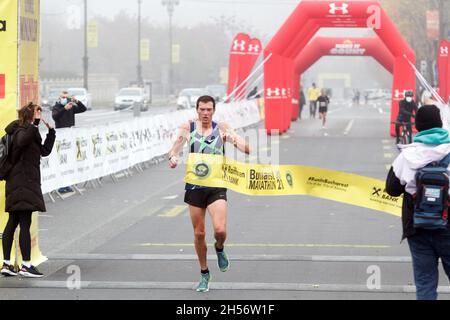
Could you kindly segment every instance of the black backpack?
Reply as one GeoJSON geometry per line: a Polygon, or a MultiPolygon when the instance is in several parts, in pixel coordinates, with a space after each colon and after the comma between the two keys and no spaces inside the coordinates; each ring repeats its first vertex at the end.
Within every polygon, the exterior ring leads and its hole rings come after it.
{"type": "Polygon", "coordinates": [[[0,181],[6,180],[13,166],[11,162],[12,142],[13,136],[9,134],[5,134],[0,140],[0,181]]]}
{"type": "Polygon", "coordinates": [[[417,192],[414,198],[414,227],[417,228],[432,230],[441,229],[448,229],[449,193],[449,177],[447,171],[450,161],[450,154],[439,162],[434,162],[417,171],[416,176],[417,192]]]}

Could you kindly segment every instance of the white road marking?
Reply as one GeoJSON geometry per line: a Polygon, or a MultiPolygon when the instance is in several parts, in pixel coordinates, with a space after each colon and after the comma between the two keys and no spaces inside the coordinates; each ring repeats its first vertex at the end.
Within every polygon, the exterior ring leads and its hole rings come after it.
{"type": "MultiPolygon", "coordinates": [[[[289,291],[312,292],[340,292],[363,293],[399,293],[414,294],[416,290],[414,285],[383,285],[378,289],[368,289],[366,284],[321,284],[285,283],[270,283],[248,282],[213,282],[209,285],[211,290],[222,290],[233,291],[246,290],[269,291],[289,291]]],[[[85,290],[106,289],[112,290],[116,289],[121,290],[129,289],[140,290],[194,290],[197,282],[137,282],[91,281],[81,281],[80,288],[85,290]]],[[[6,281],[1,284],[1,288],[15,288],[44,289],[67,289],[67,281],[35,280],[25,280],[23,281],[6,281]]],[[[439,286],[437,292],[441,294],[450,294],[450,286],[439,286]]]]}
{"type": "Polygon", "coordinates": [[[178,195],[172,195],[174,196],[169,196],[161,198],[164,200],[173,200],[178,198],[180,196],[178,195]]]}
{"type": "Polygon", "coordinates": [[[344,135],[348,135],[351,130],[352,130],[355,120],[353,119],[352,119],[347,126],[344,132],[344,135]]]}

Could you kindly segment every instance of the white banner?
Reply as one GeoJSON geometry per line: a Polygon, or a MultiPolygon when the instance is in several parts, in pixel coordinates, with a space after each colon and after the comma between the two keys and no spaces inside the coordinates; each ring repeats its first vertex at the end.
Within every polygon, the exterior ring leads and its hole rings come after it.
{"type": "MultiPolygon", "coordinates": [[[[42,192],[45,194],[62,187],[78,184],[119,172],[140,163],[148,161],[156,157],[167,154],[173,143],[179,127],[185,122],[196,119],[198,114],[192,109],[147,117],[138,118],[127,121],[88,128],[69,128],[57,130],[55,145],[51,155],[41,161],[42,192]]],[[[261,119],[256,101],[245,101],[229,104],[217,104],[214,120],[228,122],[235,130],[258,123],[261,119]]]]}

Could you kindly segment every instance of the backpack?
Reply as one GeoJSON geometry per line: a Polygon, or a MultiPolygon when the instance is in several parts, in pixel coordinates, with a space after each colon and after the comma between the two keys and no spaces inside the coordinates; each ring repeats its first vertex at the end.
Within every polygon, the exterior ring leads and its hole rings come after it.
{"type": "Polygon", "coordinates": [[[5,134],[0,140],[0,181],[6,180],[13,165],[10,160],[10,156],[12,149],[12,142],[13,136],[9,134],[5,134]]]}
{"type": "Polygon", "coordinates": [[[418,228],[431,230],[444,229],[448,228],[449,186],[449,178],[447,170],[450,163],[450,153],[445,158],[438,162],[431,163],[417,171],[415,176],[416,180],[417,191],[414,197],[414,227],[418,228]]]}

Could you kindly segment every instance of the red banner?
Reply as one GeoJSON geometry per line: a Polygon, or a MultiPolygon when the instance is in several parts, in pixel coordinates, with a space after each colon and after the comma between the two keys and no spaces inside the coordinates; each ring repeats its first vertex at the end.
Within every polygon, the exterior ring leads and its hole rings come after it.
{"type": "Polygon", "coordinates": [[[449,103],[450,87],[450,60],[449,56],[450,46],[450,41],[442,40],[439,47],[438,63],[439,73],[439,95],[443,98],[445,102],[449,103]]]}
{"type": "Polygon", "coordinates": [[[240,80],[239,81],[240,70],[241,66],[246,58],[246,54],[248,46],[250,42],[250,38],[247,34],[239,33],[233,41],[230,52],[229,67],[228,90],[228,96],[234,91],[239,84],[240,80]]]}
{"type": "Polygon", "coordinates": [[[0,74],[0,99],[5,99],[5,91],[6,93],[5,87],[6,83],[5,74],[0,74]]]}

